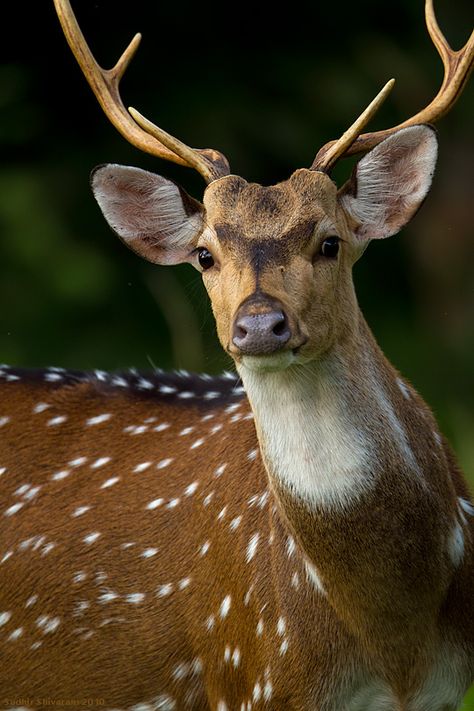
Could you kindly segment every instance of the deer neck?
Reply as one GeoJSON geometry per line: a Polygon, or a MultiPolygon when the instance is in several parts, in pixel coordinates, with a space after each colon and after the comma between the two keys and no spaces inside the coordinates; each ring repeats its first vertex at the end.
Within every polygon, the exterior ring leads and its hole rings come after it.
{"type": "Polygon", "coordinates": [[[403,386],[379,349],[361,315],[354,333],[344,344],[337,344],[322,359],[276,372],[256,372],[241,366],[239,371],[253,411],[262,454],[271,481],[310,508],[329,511],[346,509],[372,490],[377,478],[383,475],[383,465],[388,450],[402,468],[412,470],[414,476],[419,474],[419,467],[409,441],[409,437],[398,416],[391,392],[395,389],[398,401],[403,395],[399,388],[403,386]]]}
{"type": "Polygon", "coordinates": [[[446,555],[446,541],[456,516],[447,510],[454,498],[446,471],[446,460],[433,417],[417,394],[404,384],[379,349],[361,314],[349,342],[338,344],[321,360],[281,371],[262,373],[238,367],[254,414],[262,456],[280,512],[297,543],[310,579],[351,629],[392,672],[395,680],[415,647],[416,636],[424,629],[424,639],[429,640],[428,619],[434,620],[450,580],[452,569],[446,555]],[[410,632],[406,632],[406,619],[410,619],[410,632]]]}

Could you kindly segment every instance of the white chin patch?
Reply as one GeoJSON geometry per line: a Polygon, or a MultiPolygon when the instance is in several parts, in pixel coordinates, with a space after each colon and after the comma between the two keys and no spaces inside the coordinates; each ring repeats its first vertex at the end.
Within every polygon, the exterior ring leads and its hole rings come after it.
{"type": "Polygon", "coordinates": [[[295,356],[291,350],[268,355],[252,356],[242,356],[241,365],[255,372],[271,372],[283,370],[287,368],[295,362],[295,356]]]}

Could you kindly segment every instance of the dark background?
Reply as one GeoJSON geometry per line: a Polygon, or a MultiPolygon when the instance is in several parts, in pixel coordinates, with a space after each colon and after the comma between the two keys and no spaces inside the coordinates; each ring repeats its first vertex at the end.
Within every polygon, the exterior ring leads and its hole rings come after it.
{"type": "MultiPolygon", "coordinates": [[[[4,4],[1,33],[0,96],[0,360],[28,366],[58,365],[83,368],[178,367],[218,372],[230,363],[217,344],[212,316],[198,274],[190,267],[162,268],[148,265],[123,247],[106,226],[87,186],[90,169],[103,162],[134,164],[175,178],[198,199],[203,191],[202,179],[188,170],[142,155],[119,136],[102,114],[62,36],[51,0],[4,4]]],[[[111,67],[135,31],[141,30],[145,39],[122,84],[123,99],[190,145],[220,148],[229,158],[234,172],[267,185],[286,178],[296,167],[309,166],[319,145],[339,135],[392,75],[398,80],[394,92],[372,125],[375,129],[397,124],[429,102],[442,81],[442,66],[424,28],[423,0],[336,2],[295,2],[277,5],[162,3],[146,1],[76,0],[73,4],[85,34],[100,63],[111,67]]],[[[422,210],[400,236],[371,245],[355,274],[361,305],[385,352],[430,403],[474,483],[474,331],[473,138],[474,94],[471,85],[449,116],[439,122],[440,156],[432,191],[422,210]]],[[[474,17],[469,0],[437,0],[438,17],[454,48],[466,40],[474,17]]],[[[336,172],[343,181],[352,167],[347,160],[336,172]]]]}

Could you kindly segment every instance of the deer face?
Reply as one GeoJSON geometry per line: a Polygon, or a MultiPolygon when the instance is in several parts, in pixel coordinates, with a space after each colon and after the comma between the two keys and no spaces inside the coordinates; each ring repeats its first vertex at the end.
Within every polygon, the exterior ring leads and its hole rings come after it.
{"type": "Polygon", "coordinates": [[[171,181],[138,169],[109,165],[95,170],[92,181],[94,193],[109,223],[127,245],[150,261],[165,264],[188,262],[200,270],[211,301],[221,344],[237,363],[255,369],[280,369],[319,358],[350,331],[352,320],[357,318],[351,273],[352,266],[371,239],[385,237],[398,231],[417,210],[429,188],[436,158],[436,138],[433,130],[424,126],[403,129],[381,143],[359,162],[351,180],[340,191],[325,173],[304,169],[298,170],[286,181],[270,187],[248,183],[240,177],[229,175],[210,183],[205,192],[203,204],[196,202],[171,181]]]}
{"type": "Polygon", "coordinates": [[[314,358],[329,347],[334,338],[343,311],[340,307],[347,298],[354,252],[342,211],[338,209],[336,186],[326,175],[305,169],[297,171],[285,182],[269,187],[251,184],[236,176],[227,176],[211,184],[205,192],[206,225],[197,241],[198,260],[200,250],[207,250],[212,256],[213,265],[203,269],[203,279],[210,297],[220,341],[225,350],[237,361],[254,368],[277,368],[314,358]]]}

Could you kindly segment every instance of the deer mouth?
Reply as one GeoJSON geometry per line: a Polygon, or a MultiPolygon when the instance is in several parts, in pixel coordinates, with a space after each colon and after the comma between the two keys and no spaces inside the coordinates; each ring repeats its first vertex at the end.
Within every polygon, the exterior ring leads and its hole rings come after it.
{"type": "Polygon", "coordinates": [[[254,372],[273,372],[285,370],[296,362],[296,356],[293,350],[289,349],[285,349],[271,354],[253,355],[244,355],[240,357],[238,364],[254,372]]]}

